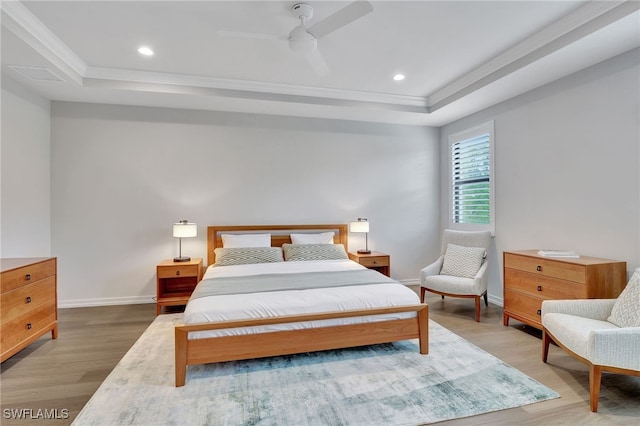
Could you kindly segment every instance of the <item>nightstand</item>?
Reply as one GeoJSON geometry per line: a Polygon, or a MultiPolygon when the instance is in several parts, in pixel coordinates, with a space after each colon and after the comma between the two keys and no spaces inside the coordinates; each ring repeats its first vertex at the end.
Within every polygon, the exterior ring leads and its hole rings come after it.
{"type": "Polygon", "coordinates": [[[203,271],[203,262],[201,258],[193,258],[187,262],[175,262],[171,259],[165,260],[157,265],[157,275],[156,312],[158,316],[162,311],[162,306],[174,306],[185,305],[189,299],[198,282],[202,279],[203,271]]]}
{"type": "Polygon", "coordinates": [[[348,252],[349,259],[358,263],[370,269],[374,269],[383,274],[390,277],[390,256],[384,253],[372,251],[370,254],[364,254],[348,252]]]}

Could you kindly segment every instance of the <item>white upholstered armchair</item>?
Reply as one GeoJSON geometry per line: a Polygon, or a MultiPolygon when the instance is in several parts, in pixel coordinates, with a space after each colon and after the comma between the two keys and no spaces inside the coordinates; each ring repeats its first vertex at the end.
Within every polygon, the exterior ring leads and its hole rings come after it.
{"type": "Polygon", "coordinates": [[[420,277],[420,299],[424,303],[425,291],[441,294],[443,300],[445,296],[468,298],[475,298],[475,321],[480,322],[480,298],[484,297],[485,305],[488,305],[487,297],[488,277],[488,267],[487,254],[491,236],[490,231],[457,231],[446,229],[443,234],[441,249],[441,255],[435,262],[421,270],[420,277]]]}
{"type": "Polygon", "coordinates": [[[640,376],[640,268],[637,268],[626,287],[617,299],[544,300],[541,308],[543,330],[542,349],[542,361],[547,362],[550,340],[554,341],[570,355],[589,366],[590,406],[592,413],[597,411],[602,372],[608,372],[640,376]]]}

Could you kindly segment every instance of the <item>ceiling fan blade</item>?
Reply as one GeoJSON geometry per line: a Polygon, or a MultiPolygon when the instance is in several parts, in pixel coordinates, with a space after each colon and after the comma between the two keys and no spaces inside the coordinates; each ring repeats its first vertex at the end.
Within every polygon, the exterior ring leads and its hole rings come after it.
{"type": "Polygon", "coordinates": [[[323,76],[329,74],[329,68],[321,53],[317,49],[312,51],[305,54],[305,57],[310,64],[313,69],[318,75],[323,76]]]}
{"type": "Polygon", "coordinates": [[[221,36],[226,37],[234,38],[257,39],[270,40],[285,41],[289,40],[287,36],[268,34],[257,33],[241,32],[222,30],[218,30],[216,33],[221,36]]]}
{"type": "Polygon", "coordinates": [[[373,11],[372,5],[367,1],[355,1],[344,8],[307,28],[307,30],[317,38],[320,38],[343,27],[344,26],[360,18],[373,11]]]}

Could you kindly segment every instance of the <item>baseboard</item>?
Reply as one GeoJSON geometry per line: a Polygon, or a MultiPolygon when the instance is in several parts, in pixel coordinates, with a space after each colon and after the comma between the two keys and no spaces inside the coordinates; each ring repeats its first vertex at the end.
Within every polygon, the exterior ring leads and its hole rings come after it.
{"type": "Polygon", "coordinates": [[[62,300],[58,300],[58,308],[94,307],[99,306],[125,305],[132,304],[140,304],[155,303],[155,295],[150,295],[146,296],[117,297],[107,298],[80,299],[62,300]]]}
{"type": "Polygon", "coordinates": [[[498,306],[502,307],[504,306],[504,302],[502,297],[498,297],[490,295],[488,295],[488,300],[489,302],[498,306]]]}

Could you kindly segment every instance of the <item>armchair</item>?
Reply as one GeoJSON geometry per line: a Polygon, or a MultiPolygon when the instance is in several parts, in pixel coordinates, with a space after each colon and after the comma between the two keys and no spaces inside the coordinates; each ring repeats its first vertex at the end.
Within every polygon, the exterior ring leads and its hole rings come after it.
{"type": "Polygon", "coordinates": [[[441,247],[441,255],[435,262],[420,271],[420,299],[424,303],[425,291],[441,294],[443,300],[445,296],[475,299],[475,321],[480,322],[480,298],[484,297],[485,305],[488,305],[487,297],[488,277],[488,261],[486,256],[490,242],[491,236],[490,231],[457,231],[444,229],[441,247]]]}
{"type": "Polygon", "coordinates": [[[543,330],[542,343],[542,361],[547,362],[550,340],[556,342],[559,347],[578,360],[589,366],[590,407],[592,412],[597,412],[602,372],[640,376],[640,268],[637,268],[626,287],[617,299],[551,300],[543,301],[541,310],[543,330]]]}

